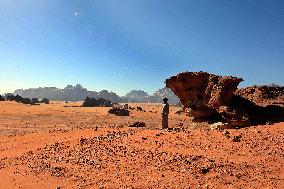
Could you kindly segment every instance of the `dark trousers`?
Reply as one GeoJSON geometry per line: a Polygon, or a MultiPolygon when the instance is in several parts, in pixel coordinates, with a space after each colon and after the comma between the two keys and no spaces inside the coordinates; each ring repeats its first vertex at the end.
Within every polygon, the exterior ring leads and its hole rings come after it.
{"type": "Polygon", "coordinates": [[[168,127],[168,114],[162,114],[162,129],[167,129],[168,127]]]}

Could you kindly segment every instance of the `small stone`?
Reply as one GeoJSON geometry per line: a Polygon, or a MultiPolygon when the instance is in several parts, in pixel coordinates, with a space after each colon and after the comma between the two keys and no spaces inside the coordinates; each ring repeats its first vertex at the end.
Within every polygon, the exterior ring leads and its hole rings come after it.
{"type": "Polygon", "coordinates": [[[231,134],[227,131],[224,131],[223,134],[228,138],[230,138],[229,134],[231,134]]]}
{"type": "Polygon", "coordinates": [[[128,127],[144,127],[147,125],[143,122],[136,122],[132,124],[128,127]]]}
{"type": "Polygon", "coordinates": [[[200,169],[200,171],[203,175],[204,174],[208,173],[210,169],[208,167],[204,167],[200,169]]]}
{"type": "Polygon", "coordinates": [[[227,123],[219,122],[218,122],[213,124],[210,126],[211,131],[212,130],[217,130],[226,128],[228,124],[227,123]]]}
{"type": "Polygon", "coordinates": [[[240,142],[241,140],[240,141],[241,136],[234,136],[233,141],[234,142],[240,142]]]}
{"type": "Polygon", "coordinates": [[[227,131],[224,131],[223,133],[224,135],[228,135],[231,134],[227,131]]]}

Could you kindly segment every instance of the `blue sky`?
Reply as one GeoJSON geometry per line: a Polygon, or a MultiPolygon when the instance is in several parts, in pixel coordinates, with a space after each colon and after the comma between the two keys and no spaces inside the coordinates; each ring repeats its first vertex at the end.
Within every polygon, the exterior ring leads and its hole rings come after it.
{"type": "Polygon", "coordinates": [[[274,82],[284,86],[284,0],[252,0],[248,1],[230,0],[104,0],[97,1],[93,0],[0,0],[0,93],[12,91],[18,88],[26,88],[44,86],[64,87],[68,84],[75,84],[79,83],[90,90],[99,91],[103,89],[110,90],[122,95],[132,89],[139,89],[152,93],[159,88],[163,87],[165,79],[182,71],[205,71],[223,75],[231,75],[241,77],[245,80],[241,86],[256,84],[266,84],[274,82]]]}

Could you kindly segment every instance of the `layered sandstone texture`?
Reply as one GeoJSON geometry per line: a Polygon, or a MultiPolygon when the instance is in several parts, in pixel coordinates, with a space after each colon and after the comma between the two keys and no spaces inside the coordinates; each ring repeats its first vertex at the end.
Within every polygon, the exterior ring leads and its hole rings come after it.
{"type": "Polygon", "coordinates": [[[275,106],[269,106],[265,107],[259,106],[247,98],[245,98],[241,95],[235,95],[235,92],[239,84],[244,79],[230,76],[220,76],[204,72],[183,72],[166,80],[166,86],[172,90],[180,99],[181,102],[185,109],[188,109],[189,114],[194,117],[194,120],[201,121],[207,120],[208,121],[223,121],[228,123],[232,126],[240,126],[238,127],[247,126],[253,124],[265,123],[268,121],[278,120],[283,116],[284,118],[284,111],[281,107],[275,106]]]}
{"type": "Polygon", "coordinates": [[[275,105],[284,107],[284,87],[274,86],[249,86],[251,87],[240,88],[242,89],[237,89],[235,93],[238,96],[240,96],[249,100],[260,106],[275,105]]]}

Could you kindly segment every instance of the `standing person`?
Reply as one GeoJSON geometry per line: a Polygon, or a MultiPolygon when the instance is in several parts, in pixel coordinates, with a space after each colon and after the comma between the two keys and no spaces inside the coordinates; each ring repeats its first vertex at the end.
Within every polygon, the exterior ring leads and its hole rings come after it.
{"type": "Polygon", "coordinates": [[[168,119],[169,109],[169,105],[167,101],[169,100],[166,98],[164,98],[163,100],[164,104],[163,102],[162,117],[162,129],[167,129],[168,127],[168,119]]]}

